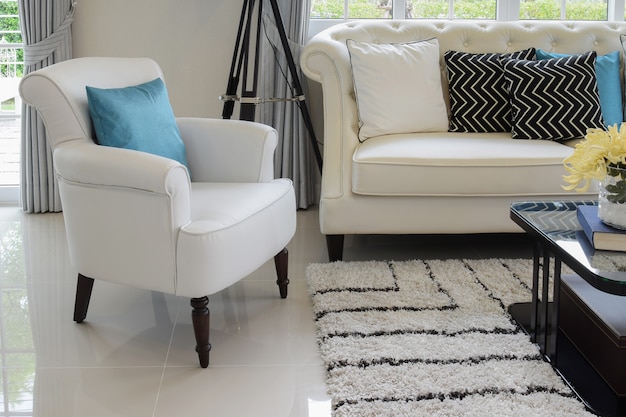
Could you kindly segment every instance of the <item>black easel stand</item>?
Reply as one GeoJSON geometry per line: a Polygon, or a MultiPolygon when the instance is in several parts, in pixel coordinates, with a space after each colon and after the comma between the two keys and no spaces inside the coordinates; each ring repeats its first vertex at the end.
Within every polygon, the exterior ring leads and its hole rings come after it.
{"type": "Polygon", "coordinates": [[[248,72],[250,53],[251,34],[255,4],[256,0],[244,0],[227,88],[226,94],[219,98],[225,102],[222,117],[229,120],[232,115],[236,101],[240,101],[240,120],[254,121],[256,105],[268,102],[285,101],[297,101],[301,112],[320,171],[322,167],[322,159],[308,109],[305,102],[305,98],[291,51],[289,47],[285,30],[276,0],[269,0],[280,38],[282,47],[286,57],[295,93],[295,97],[291,99],[261,99],[257,97],[259,61],[259,50],[261,35],[263,0],[258,0],[258,6],[255,41],[254,61],[252,87],[248,86],[248,72]],[[240,81],[242,81],[241,97],[237,96],[237,91],[240,81]]]}

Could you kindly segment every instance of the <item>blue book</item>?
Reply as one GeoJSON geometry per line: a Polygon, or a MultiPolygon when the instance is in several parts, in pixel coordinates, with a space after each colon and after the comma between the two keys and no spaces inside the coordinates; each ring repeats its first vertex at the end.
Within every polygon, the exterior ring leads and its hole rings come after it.
{"type": "Polygon", "coordinates": [[[626,251],[626,230],[617,229],[609,226],[602,222],[598,216],[598,206],[584,205],[577,206],[577,218],[587,239],[591,242],[594,248],[600,250],[626,251]]]}

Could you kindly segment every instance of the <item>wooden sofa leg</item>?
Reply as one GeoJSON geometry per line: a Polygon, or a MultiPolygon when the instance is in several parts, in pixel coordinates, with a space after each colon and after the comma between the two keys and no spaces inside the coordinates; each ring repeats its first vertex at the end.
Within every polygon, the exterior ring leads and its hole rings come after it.
{"type": "Polygon", "coordinates": [[[276,282],[279,288],[280,295],[283,299],[287,297],[289,280],[288,277],[288,251],[285,247],[282,251],[277,254],[274,258],[277,275],[278,278],[276,282]]]}
{"type": "Polygon", "coordinates": [[[78,275],[75,301],[74,316],[74,320],[78,323],[83,322],[86,317],[89,304],[94,282],[94,279],[84,276],[79,273],[78,275]]]}
{"type": "Polygon", "coordinates": [[[326,235],[327,246],[329,259],[330,262],[341,261],[343,257],[344,235],[326,235]]]}
{"type": "Polygon", "coordinates": [[[209,341],[210,313],[208,307],[209,297],[205,296],[200,298],[192,298],[190,303],[193,309],[192,312],[192,320],[196,342],[196,351],[198,355],[201,368],[206,368],[209,363],[209,354],[211,347],[209,341]]]}

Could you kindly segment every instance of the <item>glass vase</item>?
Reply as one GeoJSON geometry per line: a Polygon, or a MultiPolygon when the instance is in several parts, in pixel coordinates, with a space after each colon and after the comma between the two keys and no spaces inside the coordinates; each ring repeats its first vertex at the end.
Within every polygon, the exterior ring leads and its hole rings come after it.
{"type": "Polygon", "coordinates": [[[612,227],[626,230],[626,169],[610,166],[607,169],[607,176],[599,183],[599,201],[598,216],[602,222],[612,227]]]}

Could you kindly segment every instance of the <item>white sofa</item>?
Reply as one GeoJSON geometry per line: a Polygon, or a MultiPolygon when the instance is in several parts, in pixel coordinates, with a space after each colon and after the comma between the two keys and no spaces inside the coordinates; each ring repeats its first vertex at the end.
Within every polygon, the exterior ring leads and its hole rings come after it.
{"type": "MultiPolygon", "coordinates": [[[[592,187],[586,194],[563,191],[563,159],[571,154],[574,141],[530,140],[512,139],[512,133],[409,132],[376,136],[359,140],[360,119],[347,40],[375,44],[398,44],[436,38],[438,43],[442,94],[450,112],[446,65],[443,55],[449,50],[473,53],[507,53],[533,47],[556,53],[578,54],[594,50],[600,56],[617,50],[623,56],[620,34],[626,34],[626,22],[566,22],[522,21],[516,22],[425,20],[404,20],[400,21],[353,21],[334,26],[314,36],[305,46],[300,57],[301,69],[309,79],[321,84],[323,100],[323,168],[319,211],[321,232],[326,235],[331,261],[341,259],[345,234],[456,234],[521,232],[509,217],[510,203],[523,200],[571,200],[596,198],[596,190],[592,187]]],[[[417,108],[422,97],[414,97],[417,108]]],[[[623,67],[619,77],[623,81],[623,67]]]]}

